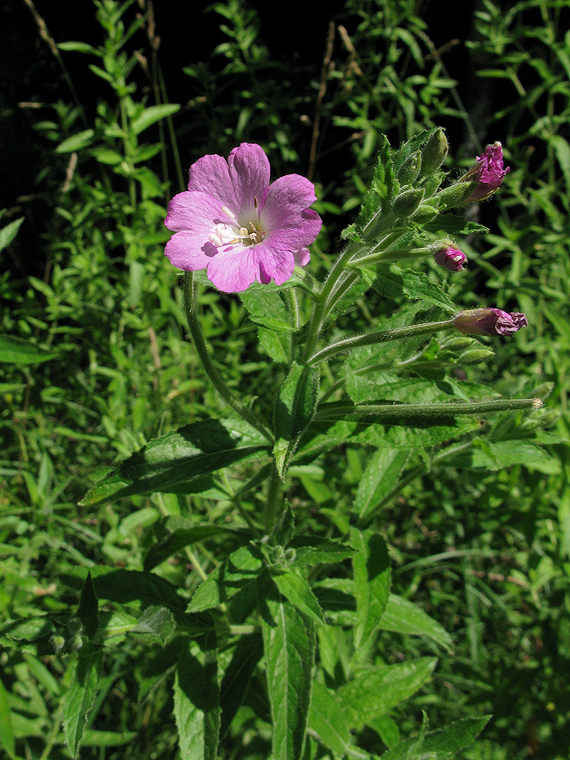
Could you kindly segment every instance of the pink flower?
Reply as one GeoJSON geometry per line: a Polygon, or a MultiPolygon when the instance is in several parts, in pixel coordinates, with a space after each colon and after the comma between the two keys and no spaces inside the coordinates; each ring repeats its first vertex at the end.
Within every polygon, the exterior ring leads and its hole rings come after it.
{"type": "Polygon", "coordinates": [[[446,247],[437,251],[434,258],[435,258],[436,263],[443,266],[450,271],[461,271],[466,260],[466,257],[464,253],[458,249],[451,247],[446,247]]]}
{"type": "Polygon", "coordinates": [[[455,319],[455,326],[460,332],[471,335],[509,336],[513,334],[523,327],[528,325],[528,320],[524,314],[518,312],[508,313],[500,309],[494,308],[481,308],[461,312],[455,319]]]}
{"type": "Polygon", "coordinates": [[[492,145],[488,145],[482,155],[477,157],[477,163],[462,179],[462,181],[471,182],[477,182],[473,190],[464,202],[467,203],[486,199],[491,195],[500,187],[507,172],[510,171],[510,167],[503,168],[503,154],[502,145],[498,140],[492,145]]]}
{"type": "Polygon", "coordinates": [[[298,174],[286,175],[269,184],[270,168],[267,156],[259,145],[243,143],[232,150],[227,161],[219,155],[205,155],[190,167],[188,190],[176,195],[169,204],[165,225],[175,233],[166,246],[165,253],[172,264],[187,272],[206,269],[209,280],[220,290],[226,292],[241,292],[255,282],[266,284],[273,280],[279,285],[291,278],[295,263],[303,267],[311,258],[307,246],[315,240],[322,226],[320,216],[309,207],[316,199],[313,183],[298,174]]]}

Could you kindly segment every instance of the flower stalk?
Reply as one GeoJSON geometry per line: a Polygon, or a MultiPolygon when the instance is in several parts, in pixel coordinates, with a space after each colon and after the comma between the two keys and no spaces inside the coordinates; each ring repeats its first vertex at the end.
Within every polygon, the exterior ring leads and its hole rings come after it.
{"type": "Polygon", "coordinates": [[[228,404],[246,421],[259,431],[272,445],[273,437],[270,431],[259,421],[255,415],[236,398],[219,374],[210,357],[199,320],[196,301],[196,285],[191,272],[184,272],[184,305],[189,329],[193,339],[196,350],[206,373],[216,389],[228,404]]]}
{"type": "Polygon", "coordinates": [[[359,347],[369,345],[395,340],[400,340],[449,329],[455,329],[455,319],[450,319],[437,322],[427,323],[396,328],[346,339],[330,345],[318,352],[308,359],[307,364],[312,365],[324,360],[335,354],[352,350],[359,347]]]}

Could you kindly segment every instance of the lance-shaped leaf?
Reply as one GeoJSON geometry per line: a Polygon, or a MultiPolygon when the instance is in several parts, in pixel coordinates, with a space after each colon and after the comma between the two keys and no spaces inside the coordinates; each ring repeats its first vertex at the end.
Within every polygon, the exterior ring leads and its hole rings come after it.
{"type": "Polygon", "coordinates": [[[395,299],[403,297],[412,300],[422,300],[454,315],[457,313],[458,309],[448,297],[443,285],[432,282],[427,275],[410,270],[404,270],[394,264],[384,264],[377,267],[377,277],[371,285],[377,292],[386,297],[395,299]]]}
{"type": "Polygon", "coordinates": [[[197,542],[200,542],[215,536],[233,536],[237,538],[236,534],[230,529],[221,526],[207,525],[202,526],[182,527],[176,528],[170,533],[150,549],[144,559],[144,569],[148,572],[171,556],[186,547],[197,542]]]}
{"type": "Polygon", "coordinates": [[[174,493],[185,493],[193,479],[243,460],[258,456],[268,451],[267,442],[256,430],[241,420],[206,420],[189,425],[153,440],[126,460],[88,492],[80,504],[90,506],[102,502],[136,494],[159,492],[174,493]]]}
{"type": "Polygon", "coordinates": [[[220,690],[220,702],[222,711],[220,735],[223,738],[244,698],[254,671],[263,654],[263,643],[261,635],[257,632],[252,634],[244,635],[239,639],[232,657],[224,673],[220,690]]]}
{"type": "Polygon", "coordinates": [[[71,755],[75,757],[79,748],[90,710],[95,701],[101,678],[102,651],[87,644],[79,653],[77,661],[73,668],[73,677],[69,691],[67,692],[64,709],[64,728],[66,742],[71,755]]]}
{"type": "Polygon", "coordinates": [[[207,610],[226,602],[245,586],[255,580],[261,573],[264,567],[262,553],[252,544],[241,547],[234,552],[215,570],[211,573],[203,584],[198,589],[188,607],[186,612],[195,612],[207,610]]]}
{"type": "Polygon", "coordinates": [[[315,654],[315,624],[278,593],[273,593],[275,586],[270,586],[270,591],[264,600],[268,614],[262,616],[262,625],[267,672],[267,680],[273,723],[273,757],[283,760],[298,760],[302,757],[312,686],[312,672],[315,654]]]}
{"type": "Polygon", "coordinates": [[[423,731],[418,739],[405,739],[394,746],[388,751],[382,755],[382,760],[423,760],[427,758],[439,760],[451,760],[457,757],[457,753],[469,746],[477,737],[489,720],[491,716],[484,716],[480,718],[465,718],[452,723],[440,730],[424,734],[423,731]]]}
{"type": "Polygon", "coordinates": [[[220,709],[216,651],[211,640],[211,646],[204,646],[204,651],[200,651],[196,645],[186,641],[181,651],[176,672],[174,688],[174,711],[179,737],[180,757],[184,760],[217,760],[217,753],[220,723],[220,709]]]}
{"type": "Polygon", "coordinates": [[[359,551],[352,559],[354,572],[355,592],[357,607],[357,622],[354,634],[355,648],[358,652],[359,647],[366,644],[371,634],[378,629],[379,623],[388,601],[391,578],[388,552],[385,540],[378,534],[370,531],[362,532],[352,528],[351,533],[351,545],[359,551]]]}
{"type": "Polygon", "coordinates": [[[402,664],[393,665],[382,668],[375,668],[362,673],[339,689],[337,695],[344,705],[345,714],[352,728],[359,729],[370,720],[388,711],[401,702],[407,699],[429,679],[438,659],[426,657],[408,661],[402,664]]]}
{"type": "Polygon", "coordinates": [[[313,685],[313,691],[308,722],[309,729],[316,734],[323,745],[340,757],[348,754],[352,758],[362,757],[364,760],[370,756],[358,752],[353,744],[348,723],[345,716],[343,707],[332,693],[319,681],[315,681],[313,685]]]}
{"type": "Polygon", "coordinates": [[[131,122],[130,129],[134,134],[139,134],[153,124],[175,113],[180,109],[180,105],[176,104],[162,104],[148,107],[131,122]]]}
{"type": "Polygon", "coordinates": [[[360,480],[352,507],[353,514],[359,515],[361,521],[365,521],[391,492],[396,486],[400,476],[409,458],[409,452],[401,449],[380,449],[372,455],[360,480]]]}
{"type": "Polygon", "coordinates": [[[0,335],[0,363],[8,363],[24,365],[41,363],[56,358],[56,354],[48,351],[42,348],[33,342],[15,336],[5,335],[0,335]]]}
{"type": "Polygon", "coordinates": [[[304,578],[293,571],[289,571],[282,574],[278,573],[272,576],[274,582],[282,595],[287,598],[289,602],[308,617],[319,623],[325,623],[324,614],[308,583],[304,578]]]}
{"type": "Polygon", "coordinates": [[[391,594],[378,625],[379,629],[411,635],[428,637],[447,650],[453,649],[453,640],[444,628],[419,607],[402,597],[391,594]]]}
{"type": "Polygon", "coordinates": [[[320,371],[318,366],[304,367],[294,363],[286,380],[281,389],[275,408],[275,419],[276,439],[274,454],[279,475],[283,478],[303,432],[309,423],[315,411],[319,386],[320,371]]]}

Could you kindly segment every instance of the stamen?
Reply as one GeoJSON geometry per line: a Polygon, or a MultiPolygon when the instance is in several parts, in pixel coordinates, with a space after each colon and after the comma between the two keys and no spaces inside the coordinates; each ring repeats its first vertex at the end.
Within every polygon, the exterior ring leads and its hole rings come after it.
{"type": "Polygon", "coordinates": [[[221,209],[223,212],[227,214],[230,218],[235,219],[236,217],[234,213],[226,206],[222,206],[221,209]]]}
{"type": "Polygon", "coordinates": [[[258,201],[255,195],[253,199],[254,205],[254,207],[257,211],[258,207],[258,201]]]}

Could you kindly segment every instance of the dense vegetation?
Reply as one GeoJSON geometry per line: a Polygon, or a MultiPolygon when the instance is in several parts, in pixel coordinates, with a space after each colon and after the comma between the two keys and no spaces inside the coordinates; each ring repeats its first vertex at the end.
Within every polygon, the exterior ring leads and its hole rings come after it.
{"type": "MultiPolygon", "coordinates": [[[[564,0],[481,1],[459,15],[457,33],[445,39],[434,8],[411,0],[348,0],[313,32],[322,35],[289,48],[276,42],[275,21],[243,0],[224,0],[197,14],[191,34],[197,49],[173,53],[149,1],[95,0],[84,38],[53,38],[50,8],[26,2],[25,31],[12,30],[11,44],[35,34],[34,57],[9,79],[2,131],[17,133],[4,143],[19,151],[18,134],[29,136],[23,172],[9,156],[17,194],[7,195],[0,219],[0,315],[0,559],[0,744],[10,758],[64,760],[76,752],[86,759],[200,757],[178,743],[172,693],[180,640],[164,589],[176,589],[185,603],[237,545],[218,528],[263,531],[263,493],[235,494],[256,475],[255,463],[237,464],[197,488],[81,502],[87,491],[121,461],[159,435],[217,415],[224,404],[204,373],[188,335],[179,275],[162,254],[170,234],[163,223],[168,200],[184,188],[188,166],[205,153],[226,154],[242,141],[260,143],[270,157],[273,177],[295,172],[315,181],[323,229],[311,251],[310,273],[321,282],[341,248],[340,233],[358,213],[386,135],[394,147],[426,130],[444,126],[451,146],[446,168],[459,178],[486,144],[501,139],[511,171],[494,199],[465,207],[466,222],[486,224],[492,232],[460,238],[471,266],[453,277],[428,261],[429,281],[445,281],[448,297],[465,308],[496,306],[526,313],[531,326],[508,341],[479,340],[490,351],[463,365],[445,339],[414,344],[422,356],[417,376],[433,382],[463,382],[508,397],[542,397],[544,409],[491,416],[464,456],[443,456],[439,440],[412,447],[392,471],[373,445],[334,447],[311,463],[293,462],[288,497],[299,535],[343,542],[375,468],[390,473],[374,485],[376,536],[368,550],[388,551],[393,597],[422,609],[406,628],[393,610],[359,660],[352,649],[350,609],[333,608],[351,580],[349,556],[312,577],[330,624],[317,628],[321,689],[342,692],[364,668],[423,662],[425,676],[369,720],[349,726],[362,757],[415,758],[420,754],[389,754],[401,741],[461,720],[478,730],[493,715],[475,743],[440,751],[434,738],[430,757],[475,760],[566,759],[570,729],[570,523],[568,374],[570,369],[570,141],[570,8],[564,0]],[[69,692],[82,655],[90,651],[90,693],[69,692]],[[139,597],[117,575],[115,589],[104,588],[109,570],[141,571],[139,597]],[[197,523],[218,529],[191,541],[179,537],[197,523]],[[72,731],[69,693],[83,701],[72,731]],[[157,556],[168,535],[180,538],[173,550],[157,556]],[[150,587],[146,570],[170,585],[150,587]]],[[[266,388],[284,383],[286,372],[253,297],[228,295],[207,287],[200,290],[202,329],[227,385],[259,411],[271,412],[266,388]]],[[[224,669],[236,660],[236,648],[251,646],[250,686],[235,701],[235,720],[223,719],[219,758],[266,759],[271,753],[271,726],[263,660],[255,649],[258,638],[228,639],[219,653],[224,669]]],[[[400,312],[419,321],[442,318],[436,308],[368,289],[327,329],[336,340],[372,329],[400,312]]],[[[315,730],[306,742],[304,758],[351,757],[350,750],[319,740],[315,730]]],[[[334,396],[335,378],[323,371],[323,392],[334,396]]]]}

